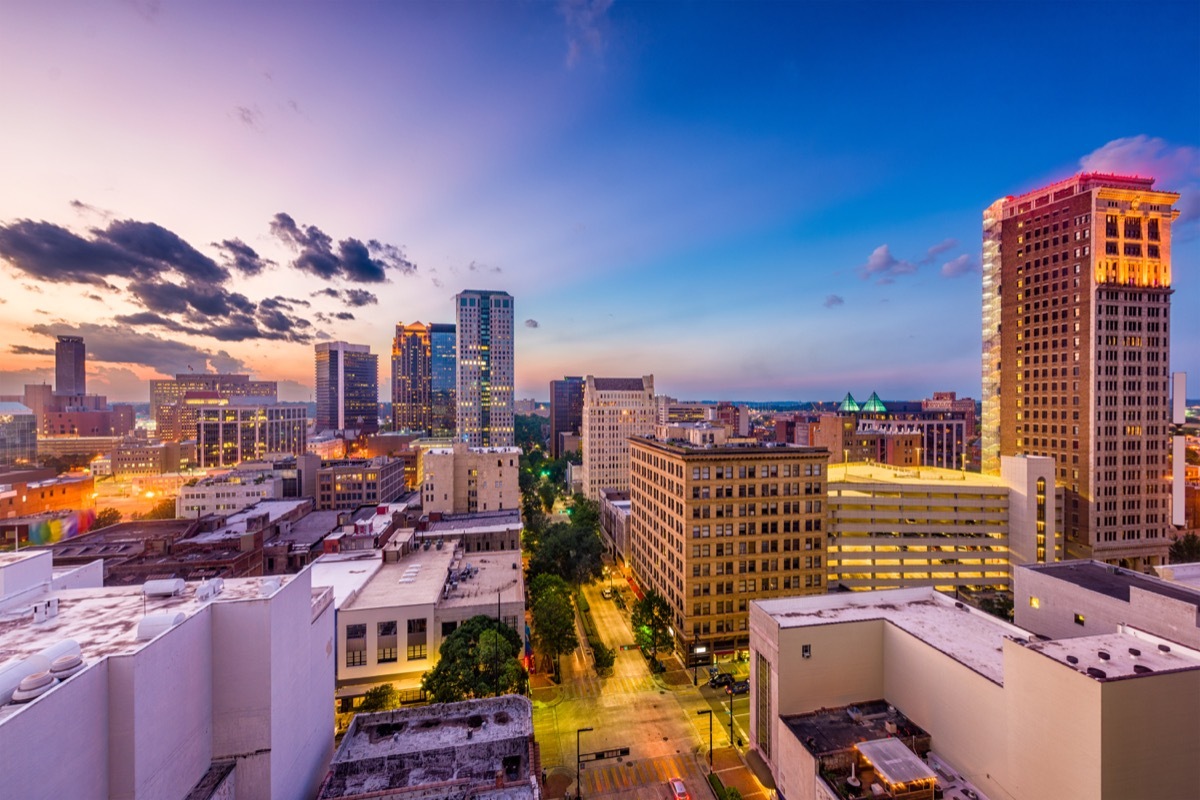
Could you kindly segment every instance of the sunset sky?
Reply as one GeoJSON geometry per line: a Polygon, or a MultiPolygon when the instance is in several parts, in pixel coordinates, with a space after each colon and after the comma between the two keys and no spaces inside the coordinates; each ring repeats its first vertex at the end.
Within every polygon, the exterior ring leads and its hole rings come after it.
{"type": "Polygon", "coordinates": [[[1183,193],[1175,231],[1172,369],[1190,372],[1192,396],[1200,395],[1200,3],[1005,2],[889,3],[477,2],[132,2],[9,2],[0,9],[0,394],[53,378],[53,335],[80,334],[88,341],[89,391],[144,403],[147,379],[189,370],[244,371],[281,382],[282,399],[310,399],[314,343],[332,338],[368,344],[380,355],[381,400],[388,400],[390,339],[396,322],[454,322],[452,296],[463,289],[503,289],[515,296],[517,397],[548,398],[548,380],[565,375],[655,375],[657,391],[685,398],[824,399],[844,395],[919,398],[939,389],[980,396],[980,214],[993,200],[1086,170],[1155,176],[1158,188],[1183,193]]]}

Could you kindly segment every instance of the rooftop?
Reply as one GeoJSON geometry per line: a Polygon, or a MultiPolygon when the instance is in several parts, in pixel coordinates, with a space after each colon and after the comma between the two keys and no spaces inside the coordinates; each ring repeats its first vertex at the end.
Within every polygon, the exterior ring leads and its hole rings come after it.
{"type": "Polygon", "coordinates": [[[439,549],[418,550],[395,562],[383,563],[367,577],[355,596],[339,607],[340,612],[351,609],[380,608],[426,604],[432,605],[437,602],[447,581],[450,568],[455,556],[455,549],[452,545],[439,549]]]}
{"type": "Polygon", "coordinates": [[[906,737],[919,736],[929,736],[926,732],[884,700],[872,700],[851,706],[828,709],[797,715],[783,715],[780,719],[805,747],[815,756],[850,749],[864,740],[877,739],[893,735],[891,726],[895,726],[894,734],[906,737]]]}
{"type": "Polygon", "coordinates": [[[643,378],[605,378],[597,377],[593,379],[596,389],[600,391],[642,391],[645,387],[643,378]]]}
{"type": "Polygon", "coordinates": [[[358,592],[383,565],[380,551],[373,550],[321,555],[311,565],[313,586],[330,586],[334,593],[334,601],[338,609],[358,592]]]}
{"type": "Polygon", "coordinates": [[[0,414],[23,415],[32,415],[33,411],[21,403],[4,401],[6,402],[0,402],[0,414]]]}
{"type": "Polygon", "coordinates": [[[426,706],[372,714],[359,714],[354,720],[333,760],[335,764],[367,758],[380,758],[394,754],[420,752],[451,747],[467,741],[466,730],[473,730],[470,741],[479,744],[517,737],[527,737],[533,734],[532,705],[529,699],[518,694],[426,706]]]}
{"type": "Polygon", "coordinates": [[[195,544],[217,543],[224,539],[240,536],[248,532],[250,520],[265,513],[268,517],[268,523],[272,523],[306,505],[311,505],[311,498],[293,498],[289,499],[264,499],[226,518],[224,524],[219,528],[190,537],[188,541],[195,544]]]}
{"type": "Polygon", "coordinates": [[[1029,566],[1031,570],[1128,603],[1132,587],[1196,606],[1200,611],[1200,589],[1095,561],[1074,560],[1049,564],[1029,566]]]}
{"type": "Polygon", "coordinates": [[[895,467],[873,463],[860,462],[831,464],[827,468],[828,484],[862,484],[881,483],[909,487],[931,487],[931,491],[948,492],[964,487],[1007,489],[1007,484],[998,476],[934,467],[895,467]]]}
{"type": "Polygon", "coordinates": [[[719,445],[694,445],[678,440],[660,441],[653,437],[631,436],[629,440],[639,445],[648,446],[664,453],[688,457],[771,456],[779,458],[794,458],[798,456],[828,456],[828,448],[802,446],[789,444],[765,443],[754,441],[743,443],[731,442],[719,445]]]}
{"type": "Polygon", "coordinates": [[[1200,669],[1200,652],[1123,626],[1120,632],[1091,636],[1032,642],[1026,646],[1078,671],[1102,681],[1128,678],[1140,675],[1200,669]]]}
{"type": "Polygon", "coordinates": [[[426,532],[442,535],[471,532],[480,533],[511,530],[522,526],[520,510],[514,509],[458,514],[442,514],[439,520],[429,520],[426,532]]]}
{"type": "Polygon", "coordinates": [[[1161,578],[1177,585],[1188,587],[1200,591],[1200,563],[1190,563],[1159,566],[1155,568],[1161,578]]]}
{"type": "Polygon", "coordinates": [[[338,520],[340,512],[334,511],[312,511],[291,525],[289,529],[272,538],[273,542],[285,541],[309,545],[315,544],[338,527],[338,520]]]}

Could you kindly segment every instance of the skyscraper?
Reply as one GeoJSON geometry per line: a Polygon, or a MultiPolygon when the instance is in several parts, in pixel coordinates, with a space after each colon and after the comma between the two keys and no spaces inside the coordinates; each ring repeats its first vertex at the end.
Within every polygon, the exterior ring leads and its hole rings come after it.
{"type": "Polygon", "coordinates": [[[320,343],[315,346],[316,378],[316,431],[336,430],[341,431],[350,429],[363,433],[375,433],[378,429],[378,357],[371,353],[368,346],[337,341],[320,343]]]}
{"type": "Polygon", "coordinates": [[[468,290],[456,295],[457,331],[457,438],[475,447],[512,446],[514,442],[513,402],[514,398],[513,298],[507,292],[468,290]]]}
{"type": "Polygon", "coordinates": [[[73,396],[81,396],[86,394],[86,352],[83,338],[79,336],[58,336],[55,351],[56,379],[54,393],[58,395],[73,396]]]}
{"type": "Polygon", "coordinates": [[[649,437],[654,435],[657,406],[654,393],[654,380],[652,375],[639,378],[605,378],[588,375],[586,379],[583,397],[581,431],[583,493],[589,499],[598,501],[604,489],[630,491],[630,437],[649,437]]]}
{"type": "Polygon", "coordinates": [[[455,383],[456,365],[455,326],[451,324],[426,324],[417,322],[407,325],[397,323],[392,352],[393,429],[423,431],[434,436],[453,436],[456,428],[455,383]]]}
{"type": "Polygon", "coordinates": [[[553,459],[563,456],[559,433],[575,434],[579,432],[582,422],[584,379],[578,376],[567,376],[560,380],[550,381],[550,451],[553,459]]]}
{"type": "Polygon", "coordinates": [[[997,473],[1000,455],[1033,454],[1054,458],[1069,556],[1085,556],[1138,569],[1162,563],[1169,544],[1169,486],[1167,482],[1169,333],[1171,282],[1171,223],[1180,213],[1172,207],[1179,194],[1152,190],[1154,179],[1086,173],[1018,196],[995,201],[983,215],[983,470],[997,473]]]}

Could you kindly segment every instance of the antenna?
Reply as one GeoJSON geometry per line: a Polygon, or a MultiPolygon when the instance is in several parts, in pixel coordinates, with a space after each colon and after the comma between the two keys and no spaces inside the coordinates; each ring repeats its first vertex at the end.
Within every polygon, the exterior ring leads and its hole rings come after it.
{"type": "Polygon", "coordinates": [[[1186,372],[1177,372],[1172,374],[1172,415],[1171,422],[1172,450],[1172,516],[1171,523],[1175,526],[1181,528],[1185,525],[1185,504],[1186,442],[1183,430],[1186,419],[1186,372]]]}

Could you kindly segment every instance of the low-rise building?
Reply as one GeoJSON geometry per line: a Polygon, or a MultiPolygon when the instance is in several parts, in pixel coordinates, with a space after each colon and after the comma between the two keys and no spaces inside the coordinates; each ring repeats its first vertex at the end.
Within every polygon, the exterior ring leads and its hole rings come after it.
{"type": "Polygon", "coordinates": [[[521,449],[516,447],[471,448],[464,442],[457,442],[448,448],[435,448],[419,451],[418,473],[422,482],[422,504],[426,513],[439,512],[449,514],[519,508],[521,500],[518,478],[521,449]]]}
{"type": "Polygon", "coordinates": [[[356,800],[398,798],[417,800],[541,800],[540,755],[534,736],[531,700],[515,694],[356,716],[341,743],[319,795],[319,800],[356,800]]]}
{"type": "Polygon", "coordinates": [[[417,536],[421,539],[453,539],[459,541],[467,553],[520,549],[520,537],[523,526],[520,509],[514,508],[501,511],[491,511],[468,514],[444,514],[436,512],[423,515],[416,523],[417,536]]]}
{"type": "MultiPolygon", "coordinates": [[[[913,797],[944,797],[1062,798],[1189,797],[1200,783],[1200,714],[1200,652],[1156,632],[1125,625],[1076,637],[1055,639],[1051,629],[1028,629],[1009,624],[927,588],[755,601],[751,606],[750,743],[769,768],[780,795],[795,800],[857,797],[913,797]],[[865,725],[877,716],[890,723],[882,732],[865,725]],[[847,725],[856,729],[849,741],[841,732],[847,725]]],[[[1054,572],[1063,565],[1050,565],[1021,572],[1054,572]]]]}
{"type": "Polygon", "coordinates": [[[182,442],[175,441],[167,442],[150,441],[145,439],[127,438],[114,448],[110,457],[110,473],[119,480],[137,477],[176,473],[188,470],[196,461],[196,443],[190,440],[182,442]]]}
{"type": "Polygon", "coordinates": [[[417,540],[410,531],[405,539],[394,538],[385,550],[368,550],[320,557],[313,565],[315,580],[334,586],[337,607],[338,697],[357,697],[373,686],[388,681],[399,689],[402,697],[420,696],[420,678],[437,664],[440,643],[465,621],[478,614],[497,616],[524,637],[524,587],[519,550],[467,554],[456,540],[417,540]]]}
{"type": "Polygon", "coordinates": [[[323,462],[317,473],[317,492],[316,497],[318,510],[342,510],[353,509],[363,505],[388,504],[398,499],[406,492],[404,460],[384,457],[370,459],[352,459],[323,462]]]}
{"type": "Polygon", "coordinates": [[[58,511],[78,511],[95,508],[94,479],[90,473],[66,473],[58,476],[53,469],[16,470],[0,473],[0,519],[21,517],[58,511]]]}
{"type": "Polygon", "coordinates": [[[0,769],[5,797],[85,800],[183,798],[201,799],[314,797],[328,771],[333,737],[333,611],[331,590],[312,587],[308,571],[292,576],[203,582],[163,581],[126,588],[100,588],[94,581],[57,578],[48,551],[0,554],[0,769]]]}
{"type": "Polygon", "coordinates": [[[200,479],[193,484],[180,487],[176,500],[176,518],[197,518],[214,514],[229,515],[262,501],[283,498],[283,479],[270,472],[235,470],[223,474],[213,475],[200,479]]]}
{"type": "Polygon", "coordinates": [[[629,523],[631,504],[629,493],[610,489],[602,490],[599,507],[601,530],[607,539],[607,543],[610,553],[621,565],[628,565],[630,560],[629,523]]]}

